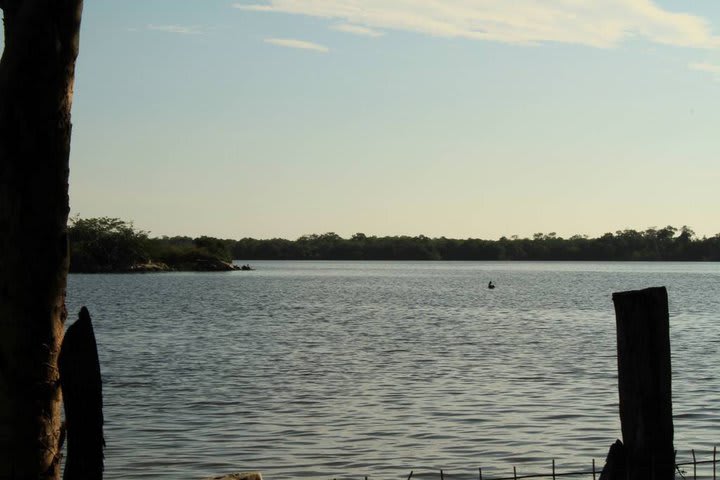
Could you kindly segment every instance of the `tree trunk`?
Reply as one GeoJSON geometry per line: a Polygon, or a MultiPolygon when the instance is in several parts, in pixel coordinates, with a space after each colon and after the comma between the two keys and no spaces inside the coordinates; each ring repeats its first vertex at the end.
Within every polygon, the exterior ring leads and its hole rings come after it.
{"type": "Polygon", "coordinates": [[[0,479],[24,479],[59,478],[59,394],[57,360],[66,315],[64,301],[68,263],[67,217],[69,212],[68,181],[71,127],[70,115],[82,0],[0,0],[4,14],[5,48],[0,65],[0,479]]]}

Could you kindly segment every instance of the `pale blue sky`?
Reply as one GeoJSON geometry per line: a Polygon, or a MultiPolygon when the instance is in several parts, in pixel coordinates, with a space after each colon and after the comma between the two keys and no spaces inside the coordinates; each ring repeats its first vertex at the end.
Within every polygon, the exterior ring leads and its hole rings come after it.
{"type": "Polygon", "coordinates": [[[85,5],[75,95],[70,189],[73,214],[122,217],[153,233],[268,238],[324,232],[493,238],[547,232],[596,235],[620,229],[687,224],[706,236],[720,232],[720,164],[720,2],[624,0],[443,0],[228,0],[90,0],[85,5]]]}

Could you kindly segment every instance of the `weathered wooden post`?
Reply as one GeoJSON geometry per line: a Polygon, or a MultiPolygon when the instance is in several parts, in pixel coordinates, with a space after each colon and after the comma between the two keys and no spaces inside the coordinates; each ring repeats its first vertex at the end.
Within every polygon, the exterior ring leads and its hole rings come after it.
{"type": "Polygon", "coordinates": [[[613,298],[616,313],[619,393],[619,406],[628,480],[646,480],[652,477],[658,480],[673,480],[675,467],[673,436],[668,298],[664,286],[642,290],[614,293],[613,298]]]}
{"type": "Polygon", "coordinates": [[[63,396],[67,431],[67,457],[63,480],[102,480],[104,467],[103,407],[101,374],[96,341],[90,315],[86,307],[81,308],[78,320],[69,327],[64,338],[58,360],[58,365],[63,396]]]}

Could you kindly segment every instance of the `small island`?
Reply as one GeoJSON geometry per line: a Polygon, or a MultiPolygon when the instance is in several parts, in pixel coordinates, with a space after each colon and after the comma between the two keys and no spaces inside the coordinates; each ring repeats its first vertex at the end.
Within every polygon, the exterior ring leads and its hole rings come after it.
{"type": "Polygon", "coordinates": [[[231,252],[221,240],[205,237],[193,239],[187,237],[174,237],[150,238],[148,232],[135,229],[132,223],[115,218],[104,217],[83,219],[76,217],[71,220],[68,230],[70,242],[70,273],[138,273],[179,271],[214,272],[244,270],[249,269],[233,265],[231,252]]]}

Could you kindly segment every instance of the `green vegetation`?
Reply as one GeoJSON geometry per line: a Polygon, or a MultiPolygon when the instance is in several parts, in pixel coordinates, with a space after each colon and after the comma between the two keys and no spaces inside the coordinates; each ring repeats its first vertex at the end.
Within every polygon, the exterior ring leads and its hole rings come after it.
{"type": "Polygon", "coordinates": [[[148,232],[135,230],[132,224],[118,219],[105,217],[99,218],[82,219],[77,217],[70,219],[69,234],[71,245],[71,271],[95,272],[128,270],[136,264],[146,263],[149,259],[146,247],[148,243],[148,232]]]}
{"type": "Polygon", "coordinates": [[[115,218],[104,217],[84,219],[75,217],[70,220],[68,231],[70,240],[70,272],[100,272],[161,271],[170,270],[210,271],[233,269],[229,264],[232,258],[228,242],[208,237],[194,239],[187,237],[174,237],[150,238],[148,232],[135,229],[132,223],[115,218]]]}
{"type": "Polygon", "coordinates": [[[112,218],[82,219],[75,217],[69,229],[71,244],[71,271],[78,272],[168,270],[226,270],[231,259],[254,260],[562,260],[615,261],[720,261],[720,235],[698,238],[688,226],[677,229],[671,226],[660,229],[651,228],[644,231],[626,230],[605,234],[598,238],[576,235],[566,239],[551,233],[547,234],[537,233],[532,238],[504,237],[498,240],[431,238],[423,236],[396,236],[376,237],[358,233],[347,240],[334,233],[306,235],[294,241],[283,239],[260,240],[249,238],[234,240],[209,237],[172,237],[150,238],[147,232],[134,229],[132,223],[112,218]]]}
{"type": "Polygon", "coordinates": [[[275,259],[352,260],[559,260],[616,261],[716,261],[720,260],[720,234],[707,238],[697,238],[692,230],[685,225],[680,229],[669,226],[661,229],[651,228],[644,231],[626,230],[605,234],[598,238],[576,235],[566,239],[553,234],[536,233],[533,238],[503,237],[498,240],[430,238],[421,235],[415,237],[403,236],[383,237],[367,236],[361,233],[355,234],[349,239],[344,239],[333,233],[303,236],[294,242],[282,239],[258,240],[247,238],[237,241],[232,248],[233,258],[248,260],[275,259]]]}

